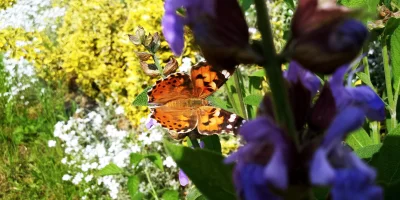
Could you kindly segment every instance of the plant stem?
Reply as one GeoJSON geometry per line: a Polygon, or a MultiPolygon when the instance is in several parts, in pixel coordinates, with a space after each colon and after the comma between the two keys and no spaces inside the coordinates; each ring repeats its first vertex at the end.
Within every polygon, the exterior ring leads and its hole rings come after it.
{"type": "Polygon", "coordinates": [[[154,63],[156,66],[160,74],[163,78],[165,77],[163,71],[162,67],[161,66],[158,58],[156,54],[154,53],[152,53],[152,57],[154,61],[154,63]]]}
{"type": "Polygon", "coordinates": [[[389,106],[389,110],[391,115],[391,122],[390,126],[388,130],[392,130],[395,126],[397,122],[396,121],[396,105],[394,105],[393,92],[391,80],[392,79],[391,72],[389,65],[388,51],[387,49],[386,38],[384,38],[382,42],[383,47],[382,48],[383,60],[385,77],[386,91],[388,99],[389,106]]]}
{"type": "Polygon", "coordinates": [[[200,148],[200,146],[198,140],[195,138],[189,137],[192,144],[192,147],[195,148],[200,148]]]}
{"type": "Polygon", "coordinates": [[[257,13],[257,24],[262,37],[263,52],[265,60],[264,67],[267,73],[268,78],[270,87],[272,94],[272,98],[274,106],[274,112],[277,120],[280,125],[286,129],[289,135],[293,140],[299,149],[299,140],[297,135],[295,129],[293,114],[291,110],[287,92],[285,85],[284,79],[282,73],[281,66],[282,62],[276,54],[269,18],[268,11],[264,0],[254,0],[255,5],[257,13]]]}
{"type": "Polygon", "coordinates": [[[372,129],[371,136],[371,137],[373,144],[380,144],[381,142],[380,137],[379,126],[378,122],[370,122],[370,128],[372,129]]]}
{"type": "Polygon", "coordinates": [[[146,176],[151,188],[153,195],[153,197],[157,200],[158,200],[158,197],[153,185],[148,172],[147,170],[147,166],[145,166],[144,171],[146,176]]]}
{"type": "Polygon", "coordinates": [[[370,78],[370,74],[368,60],[367,56],[364,56],[362,60],[364,67],[364,72],[367,76],[369,80],[371,80],[370,78]]]}
{"type": "Polygon", "coordinates": [[[234,74],[234,81],[236,89],[238,94],[239,102],[241,110],[241,113],[243,117],[247,120],[248,118],[248,114],[246,108],[244,104],[243,96],[241,87],[240,86],[239,79],[241,78],[240,71],[241,70],[237,69],[234,74]]]}

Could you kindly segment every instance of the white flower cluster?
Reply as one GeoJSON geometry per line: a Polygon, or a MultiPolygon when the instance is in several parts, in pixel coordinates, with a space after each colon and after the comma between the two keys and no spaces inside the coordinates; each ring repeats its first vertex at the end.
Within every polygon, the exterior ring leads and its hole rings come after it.
{"type": "MultiPolygon", "coordinates": [[[[55,125],[54,136],[60,139],[66,155],[67,156],[60,161],[64,164],[69,166],[69,174],[64,174],[63,181],[70,181],[74,184],[87,189],[86,195],[89,199],[90,196],[105,188],[109,191],[108,194],[113,200],[128,193],[126,185],[127,178],[120,175],[116,175],[99,177],[94,175],[95,172],[112,163],[125,170],[130,171],[134,170],[130,164],[130,157],[131,153],[139,153],[152,151],[157,152],[162,154],[163,149],[161,143],[163,136],[162,128],[155,126],[149,130],[145,129],[143,124],[138,130],[124,130],[118,127],[118,123],[125,119],[122,114],[124,113],[123,108],[107,102],[106,105],[100,105],[93,111],[86,113],[79,109],[75,112],[75,117],[71,117],[67,122],[60,121],[55,125]],[[141,134],[137,134],[140,130],[141,134]]],[[[149,162],[141,162],[140,166],[147,165],[151,172],[152,184],[161,187],[171,187],[177,189],[179,185],[177,181],[174,182],[170,180],[176,179],[177,170],[176,165],[170,157],[166,157],[164,164],[168,169],[163,172],[155,167],[149,162]]],[[[141,182],[140,186],[143,193],[150,193],[150,187],[147,182],[141,182]]],[[[51,147],[56,145],[51,139],[48,144],[51,147]]]]}
{"type": "MultiPolygon", "coordinates": [[[[18,60],[10,58],[10,53],[8,52],[3,55],[4,70],[5,71],[1,72],[6,74],[6,79],[4,84],[7,88],[6,91],[0,92],[0,97],[4,97],[8,98],[8,103],[14,98],[18,97],[19,99],[24,100],[25,96],[21,95],[20,93],[31,87],[35,83],[39,80],[36,77],[35,71],[33,66],[26,60],[22,57],[18,60]]],[[[25,106],[30,102],[25,101],[25,106]]]]}
{"type": "Polygon", "coordinates": [[[51,0],[18,0],[13,6],[4,10],[0,10],[0,21],[3,23],[0,23],[0,29],[4,29],[9,27],[16,28],[22,28],[27,31],[30,32],[37,30],[40,31],[44,30],[47,26],[52,25],[49,27],[53,30],[56,29],[56,25],[51,24],[55,22],[58,17],[64,16],[65,12],[65,8],[56,7],[52,7],[52,3],[51,0]]]}

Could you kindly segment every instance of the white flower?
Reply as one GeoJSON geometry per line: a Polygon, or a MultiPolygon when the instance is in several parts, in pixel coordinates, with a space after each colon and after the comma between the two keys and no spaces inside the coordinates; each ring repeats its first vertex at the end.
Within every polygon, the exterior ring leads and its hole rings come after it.
{"type": "Polygon", "coordinates": [[[80,173],[80,172],[76,174],[72,181],[72,183],[76,185],[80,183],[81,182],[83,177],[84,177],[83,173],[80,173]]]}
{"type": "Polygon", "coordinates": [[[54,140],[49,140],[48,143],[48,147],[55,147],[56,145],[56,141],[54,140]]]}
{"type": "Polygon", "coordinates": [[[189,72],[189,71],[191,68],[191,59],[187,57],[186,57],[182,59],[182,64],[179,68],[181,72],[189,72]]]}
{"type": "Polygon", "coordinates": [[[136,153],[140,152],[141,149],[140,148],[136,143],[135,145],[131,146],[131,151],[134,153],[136,153]]]}
{"type": "Polygon", "coordinates": [[[64,175],[63,175],[62,179],[63,181],[67,181],[71,180],[72,176],[68,175],[70,174],[66,174],[64,175]]]}
{"type": "Polygon", "coordinates": [[[117,115],[121,115],[124,114],[124,108],[122,106],[118,106],[115,110],[115,112],[117,115]]]}
{"type": "Polygon", "coordinates": [[[93,179],[93,175],[89,175],[85,177],[85,181],[88,182],[89,182],[93,179]]]}
{"type": "Polygon", "coordinates": [[[61,161],[61,163],[66,164],[67,162],[67,158],[65,156],[61,161]]]}
{"type": "Polygon", "coordinates": [[[176,164],[172,158],[172,157],[169,156],[167,157],[166,158],[163,162],[163,166],[164,165],[169,168],[174,167],[176,167],[176,164]]]}

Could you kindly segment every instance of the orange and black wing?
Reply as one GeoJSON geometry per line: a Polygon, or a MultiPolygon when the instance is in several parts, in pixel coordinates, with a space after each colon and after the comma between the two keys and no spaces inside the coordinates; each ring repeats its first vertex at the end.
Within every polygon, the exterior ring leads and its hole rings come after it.
{"type": "Polygon", "coordinates": [[[195,96],[201,98],[205,98],[209,96],[213,93],[225,83],[230,76],[232,74],[226,70],[219,71],[214,69],[213,67],[205,62],[199,62],[199,63],[192,67],[191,74],[191,78],[193,82],[194,90],[194,92],[193,92],[195,96]]]}
{"type": "Polygon", "coordinates": [[[198,130],[200,134],[204,135],[208,135],[224,133],[228,133],[232,132],[236,134],[241,125],[246,121],[243,118],[233,113],[223,110],[224,109],[208,106],[201,106],[198,112],[199,117],[198,126],[198,130]]]}
{"type": "Polygon", "coordinates": [[[182,99],[193,98],[193,85],[189,75],[182,73],[175,73],[170,75],[163,79],[158,80],[154,86],[147,92],[149,105],[154,104],[161,104],[161,105],[173,100],[182,99]]]}
{"type": "Polygon", "coordinates": [[[152,109],[151,118],[153,118],[163,127],[169,130],[171,134],[175,133],[179,134],[182,133],[186,133],[192,131],[197,126],[198,118],[196,111],[196,110],[191,109],[187,108],[181,109],[175,108],[171,108],[166,106],[162,106],[160,107],[154,108],[152,109]]]}

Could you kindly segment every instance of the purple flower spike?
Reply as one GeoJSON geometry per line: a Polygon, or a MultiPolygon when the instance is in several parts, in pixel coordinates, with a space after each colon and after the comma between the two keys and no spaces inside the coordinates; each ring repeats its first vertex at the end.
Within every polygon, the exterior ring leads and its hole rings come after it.
{"type": "Polygon", "coordinates": [[[266,199],[263,195],[267,195],[272,199],[278,198],[268,190],[268,185],[271,185],[276,188],[281,189],[286,189],[288,185],[288,175],[286,159],[287,159],[287,142],[282,132],[270,118],[266,117],[260,117],[243,125],[240,132],[247,144],[239,149],[237,152],[229,156],[225,161],[227,163],[237,161],[234,174],[236,187],[239,195],[245,199],[266,199]]]}

